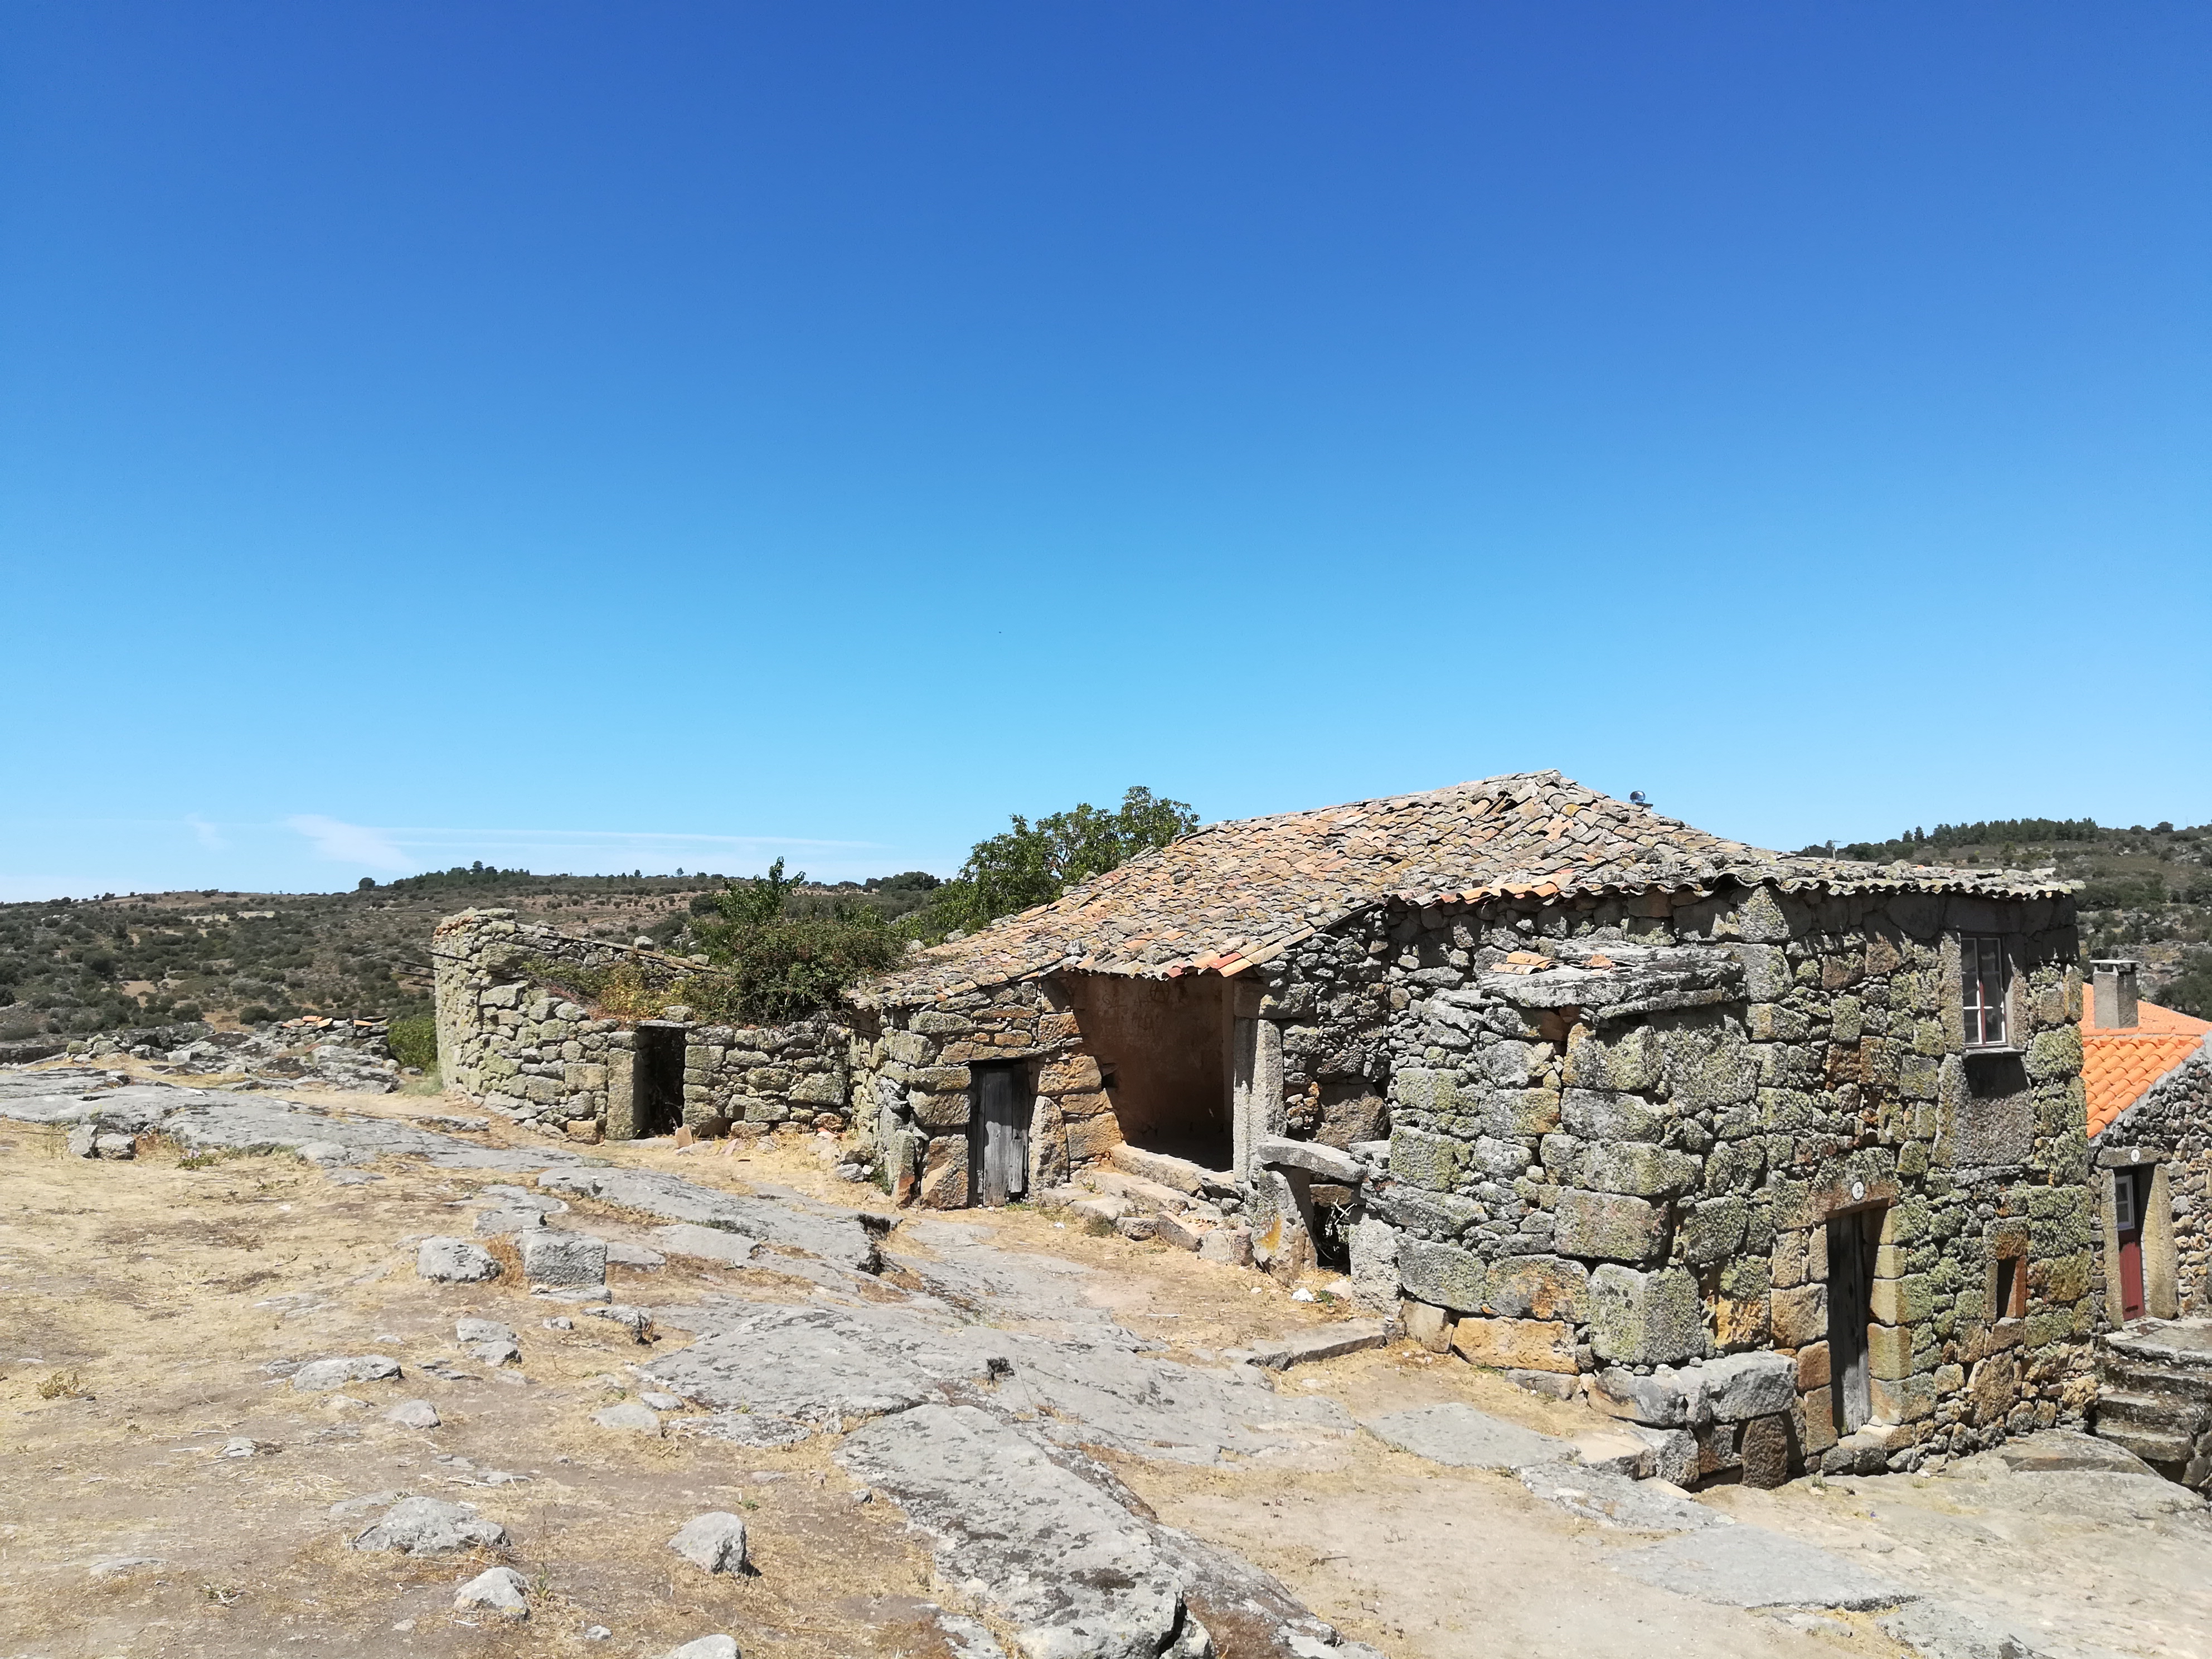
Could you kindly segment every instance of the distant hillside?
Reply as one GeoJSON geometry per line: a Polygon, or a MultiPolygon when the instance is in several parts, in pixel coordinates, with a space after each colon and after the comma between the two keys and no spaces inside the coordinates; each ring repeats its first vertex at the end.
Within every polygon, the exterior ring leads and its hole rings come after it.
{"type": "Polygon", "coordinates": [[[2212,1018],[2212,824],[2178,828],[2170,822],[2121,828],[2081,820],[2025,818],[1913,829],[1888,842],[1824,844],[1804,851],[1872,861],[2055,867],[2061,877],[2085,883],[2078,896],[2087,957],[2131,956],[2146,962],[2145,994],[2154,1001],[2203,1018],[2212,1018]]]}
{"type": "MultiPolygon", "coordinates": [[[[574,933],[667,942],[726,884],[722,876],[544,876],[473,866],[337,893],[294,895],[204,890],[0,905],[0,1042],[52,1033],[76,1034],[203,1018],[222,1026],[308,1013],[396,1017],[426,1011],[430,990],[429,939],[437,920],[466,907],[509,907],[574,933]]],[[[864,903],[893,920],[925,902],[935,878],[914,872],[865,884],[802,887],[795,899],[800,908],[864,903]]]]}

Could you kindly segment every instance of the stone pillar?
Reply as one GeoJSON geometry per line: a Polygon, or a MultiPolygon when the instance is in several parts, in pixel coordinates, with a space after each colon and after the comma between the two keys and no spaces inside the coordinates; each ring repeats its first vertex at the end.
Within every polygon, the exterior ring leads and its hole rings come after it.
{"type": "Polygon", "coordinates": [[[606,1054],[606,1119],[605,1134],[608,1140],[626,1140],[638,1138],[638,1103],[634,1052],[629,1033],[611,1033],[606,1054]]]}
{"type": "Polygon", "coordinates": [[[1241,1187],[1252,1180],[1250,1157],[1252,1146],[1261,1131],[1255,1129],[1253,1099],[1259,1019],[1238,1017],[1232,1019],[1231,1041],[1231,1073],[1232,1161],[1231,1172],[1241,1187]]]}
{"type": "Polygon", "coordinates": [[[2178,1267],[2170,1165],[2162,1161],[2154,1165],[2142,1236],[2144,1284],[2145,1313],[2152,1318],[2171,1320],[2179,1316],[2178,1267]]]}

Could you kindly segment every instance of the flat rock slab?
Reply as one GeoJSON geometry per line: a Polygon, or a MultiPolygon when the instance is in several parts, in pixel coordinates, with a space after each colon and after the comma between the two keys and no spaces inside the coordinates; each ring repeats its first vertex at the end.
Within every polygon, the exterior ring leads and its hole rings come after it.
{"type": "Polygon", "coordinates": [[[46,1125],[92,1123],[134,1133],[154,1128],[175,1139],[188,1152],[293,1152],[325,1166],[368,1162],[384,1156],[418,1157],[439,1167],[530,1172],[580,1160],[576,1154],[553,1150],[500,1149],[469,1144],[399,1121],[302,1104],[273,1095],[246,1095],[155,1084],[116,1085],[92,1073],[0,1073],[0,1117],[46,1125]]]}
{"type": "Polygon", "coordinates": [[[2116,1443],[2076,1432],[2052,1429],[2008,1441],[1987,1455],[2001,1462],[2014,1473],[2048,1473],[2087,1472],[2154,1476],[2157,1473],[2136,1455],[2116,1443]]]}
{"type": "Polygon", "coordinates": [[[1380,1321],[1354,1320],[1279,1338],[1263,1340],[1251,1345],[1249,1364],[1278,1371],[1299,1364],[1322,1360],[1383,1346],[1387,1339],[1386,1328],[1380,1321]]]}
{"type": "Polygon", "coordinates": [[[1947,1603],[1930,1601],[1913,1601],[1877,1620],[1881,1630],[1921,1659],[2044,1659],[2043,1653],[2014,1633],[1988,1624],[1947,1603]]]}
{"type": "Polygon", "coordinates": [[[538,1182],[544,1191],[586,1195],[667,1222],[695,1224],[722,1229],[769,1243],[790,1246],[839,1266],[871,1273],[879,1269],[878,1240],[883,1226],[880,1219],[857,1211],[838,1209],[796,1197],[742,1196],[699,1186],[665,1172],[575,1167],[548,1171],[538,1182]]]}
{"type": "Polygon", "coordinates": [[[1463,1404],[1448,1403],[1406,1410],[1364,1420],[1362,1425],[1392,1447],[1449,1467],[1515,1471],[1534,1465],[1574,1462],[1577,1450],[1570,1443],[1496,1419],[1463,1404]]]}
{"type": "Polygon", "coordinates": [[[848,1437],[835,1455],[842,1467],[896,1500],[932,1544],[939,1583],[960,1585],[994,1617],[1012,1628],[1024,1651],[1056,1659],[1155,1659],[1177,1633],[1183,1613],[1180,1573],[1148,1526],[1103,1489],[1055,1462],[1044,1448],[1009,1425],[975,1407],[927,1405],[868,1425],[848,1437]]]}
{"type": "Polygon", "coordinates": [[[726,1266],[746,1266],[762,1242],[754,1237],[697,1224],[682,1223],[656,1228],[653,1236],[670,1253],[716,1262],[726,1266]]]}
{"type": "Polygon", "coordinates": [[[1657,1480],[1639,1480],[1624,1474],[1562,1462],[1524,1467],[1517,1471],[1523,1486],[1535,1496],[1580,1516],[1624,1530],[1673,1533],[1686,1533],[1734,1527],[1729,1518],[1694,1501],[1679,1488],[1657,1480]]]}
{"type": "Polygon", "coordinates": [[[676,1323],[706,1333],[689,1347],[653,1360],[643,1372],[648,1382],[715,1411],[704,1432],[756,1445],[782,1443],[927,1404],[955,1403],[988,1393],[994,1409],[1012,1414],[1048,1413],[1037,1431],[1064,1444],[1109,1445],[1147,1457],[1209,1463],[1226,1449],[1251,1453],[1297,1433],[1345,1434],[1351,1421],[1333,1401],[1279,1396],[1249,1371],[1206,1370],[1156,1357],[1147,1341],[1110,1324],[1066,1336],[976,1324],[919,1299],[910,1307],[769,1307],[744,1304],[684,1310],[676,1323]]]}
{"type": "Polygon", "coordinates": [[[1748,1608],[1802,1607],[1863,1610],[1893,1607],[1914,1600],[1916,1593],[1815,1547],[1753,1526],[1738,1525],[1693,1533],[1608,1558],[1613,1570],[1656,1587],[1720,1605],[1748,1608]]]}

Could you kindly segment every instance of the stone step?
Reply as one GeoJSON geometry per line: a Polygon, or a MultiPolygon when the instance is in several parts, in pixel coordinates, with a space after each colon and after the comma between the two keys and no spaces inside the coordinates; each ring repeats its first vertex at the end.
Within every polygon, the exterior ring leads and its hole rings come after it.
{"type": "Polygon", "coordinates": [[[2109,1428],[2123,1428],[2193,1440],[2201,1413],[2196,1402],[2163,1395],[2101,1389],[2097,1401],[2097,1420],[2100,1434],[2109,1428]]]}
{"type": "Polygon", "coordinates": [[[1098,1191],[1122,1198],[1135,1206],[1153,1212],[1182,1212],[1202,1202],[1191,1194],[1147,1179],[1113,1170],[1090,1170],[1082,1177],[1098,1191]]]}
{"type": "Polygon", "coordinates": [[[1041,1189],[1033,1194],[1033,1201],[1039,1209],[1050,1212],[1066,1212],[1079,1219],[1101,1219],[1115,1223],[1133,1209],[1129,1202],[1117,1194],[1099,1193],[1083,1187],[1066,1186],[1041,1189]]]}
{"type": "Polygon", "coordinates": [[[2212,1373],[2159,1365],[2118,1355],[2106,1350],[2099,1354],[2097,1371],[2100,1382],[2127,1392],[2176,1396],[2212,1405],[2212,1373]]]}
{"type": "Polygon", "coordinates": [[[1208,1193],[1228,1194],[1237,1190],[1233,1176],[1226,1172],[1209,1170],[1192,1161],[1123,1143],[1114,1146],[1108,1154],[1109,1161],[1121,1172],[1195,1196],[1208,1193]]]}
{"type": "Polygon", "coordinates": [[[2099,1437],[2108,1439],[2160,1469],[2161,1473],[2176,1472],[2186,1465],[2196,1451],[2192,1440],[2179,1435],[2147,1431],[2120,1425],[2108,1426],[2100,1421],[2097,1429],[2099,1437]]]}
{"type": "Polygon", "coordinates": [[[1350,1320],[1289,1335],[1255,1342],[1247,1354],[1246,1363],[1265,1369],[1280,1370],[1297,1364],[1334,1358],[1386,1345],[1388,1331],[1381,1321],[1350,1320]]]}

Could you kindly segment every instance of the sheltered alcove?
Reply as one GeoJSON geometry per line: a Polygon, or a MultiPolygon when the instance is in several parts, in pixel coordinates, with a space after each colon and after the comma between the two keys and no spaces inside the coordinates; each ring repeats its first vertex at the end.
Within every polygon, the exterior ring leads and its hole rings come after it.
{"type": "Polygon", "coordinates": [[[1097,1061],[1122,1138],[1133,1146],[1189,1159],[1210,1169],[1227,1169],[1232,1158],[1228,1002],[1224,981],[1213,974],[1188,974],[1171,979],[1070,973],[1064,980],[1085,1050],[1097,1061]]]}

